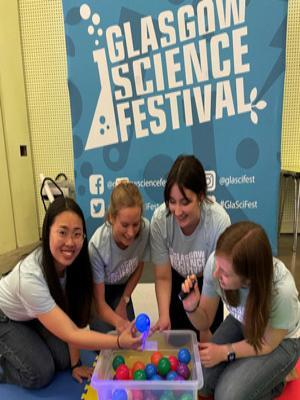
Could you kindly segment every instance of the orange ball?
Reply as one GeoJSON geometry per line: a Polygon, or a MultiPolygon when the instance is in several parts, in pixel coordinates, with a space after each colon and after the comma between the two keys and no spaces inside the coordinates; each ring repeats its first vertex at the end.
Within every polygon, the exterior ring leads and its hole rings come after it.
{"type": "Polygon", "coordinates": [[[158,364],[160,360],[163,356],[161,352],[157,351],[155,352],[151,355],[151,360],[152,364],[153,364],[157,367],[158,364]]]}
{"type": "Polygon", "coordinates": [[[145,364],[143,362],[137,361],[133,364],[132,369],[133,374],[134,374],[136,370],[144,370],[145,368],[145,364]]]}

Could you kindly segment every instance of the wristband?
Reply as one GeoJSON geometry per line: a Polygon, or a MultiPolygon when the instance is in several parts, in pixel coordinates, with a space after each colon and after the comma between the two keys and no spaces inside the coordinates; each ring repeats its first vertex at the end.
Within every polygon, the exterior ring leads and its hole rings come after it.
{"type": "Polygon", "coordinates": [[[79,359],[77,363],[75,365],[71,366],[70,370],[71,368],[71,372],[72,371],[76,368],[81,366],[82,364],[81,360],[79,359]]]}
{"type": "Polygon", "coordinates": [[[120,333],[117,337],[117,345],[118,349],[122,349],[122,347],[121,347],[119,339],[120,339],[120,333]]]}
{"type": "Polygon", "coordinates": [[[199,299],[196,305],[192,310],[188,310],[184,309],[184,310],[187,314],[191,314],[195,312],[198,308],[200,303],[200,299],[199,299]]]}

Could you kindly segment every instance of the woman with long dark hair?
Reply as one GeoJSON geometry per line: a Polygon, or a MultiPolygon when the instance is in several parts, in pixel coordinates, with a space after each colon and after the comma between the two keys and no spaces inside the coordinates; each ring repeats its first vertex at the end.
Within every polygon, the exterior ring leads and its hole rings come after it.
{"type": "Polygon", "coordinates": [[[92,296],[92,275],[87,246],[86,229],[83,213],[74,200],[60,196],[51,203],[44,218],[42,233],[42,245],[17,264],[11,272],[0,280],[0,382],[12,383],[29,388],[39,388],[49,383],[56,370],[70,369],[74,378],[79,381],[91,375],[91,369],[81,365],[79,357],[79,349],[129,348],[139,346],[141,339],[132,337],[131,326],[119,336],[107,335],[85,329],[89,321],[92,296]]]}
{"type": "Polygon", "coordinates": [[[280,260],[273,258],[270,244],[267,235],[261,226],[252,222],[247,221],[234,224],[226,229],[217,242],[216,251],[210,257],[205,268],[203,285],[201,296],[197,284],[193,284],[195,276],[188,277],[182,286],[183,291],[190,294],[183,302],[184,309],[194,326],[201,331],[208,329],[211,325],[221,298],[230,313],[213,336],[211,342],[199,343],[200,356],[203,366],[204,386],[200,392],[206,396],[213,395],[215,400],[248,399],[272,399],[279,395],[283,389],[286,377],[291,373],[299,357],[300,347],[299,331],[300,327],[300,305],[294,280],[290,272],[280,260]]]}
{"type": "MultiPolygon", "coordinates": [[[[194,155],[181,155],[175,161],[169,172],[164,191],[164,198],[165,202],[156,209],[153,216],[150,229],[151,257],[155,267],[155,282],[159,313],[159,319],[154,329],[195,329],[186,316],[182,308],[181,302],[178,297],[182,283],[188,274],[196,274],[198,281],[198,285],[202,284],[204,266],[211,252],[215,250],[215,246],[219,236],[230,223],[229,215],[218,203],[208,198],[206,177],[204,169],[200,161],[194,155]]],[[[214,331],[223,320],[223,308],[221,303],[211,330],[214,331]]],[[[201,341],[209,337],[210,332],[201,332],[201,341]]]]}

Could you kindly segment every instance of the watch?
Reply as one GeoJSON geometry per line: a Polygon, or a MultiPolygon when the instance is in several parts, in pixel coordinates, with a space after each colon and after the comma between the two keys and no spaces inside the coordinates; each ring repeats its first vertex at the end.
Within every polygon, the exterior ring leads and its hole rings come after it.
{"type": "Polygon", "coordinates": [[[234,350],[233,346],[231,343],[226,346],[228,347],[227,360],[228,362],[232,362],[235,361],[236,358],[236,354],[234,350]]]}
{"type": "Polygon", "coordinates": [[[130,302],[130,297],[129,296],[123,295],[122,297],[126,305],[130,302]]]}

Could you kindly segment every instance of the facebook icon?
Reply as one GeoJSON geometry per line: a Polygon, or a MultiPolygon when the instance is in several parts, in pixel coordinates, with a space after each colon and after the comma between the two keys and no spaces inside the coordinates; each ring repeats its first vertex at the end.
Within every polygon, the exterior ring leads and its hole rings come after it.
{"type": "Polygon", "coordinates": [[[95,195],[99,195],[103,194],[104,190],[104,179],[103,175],[98,175],[94,174],[96,175],[90,175],[89,180],[89,185],[90,193],[95,195]]]}

